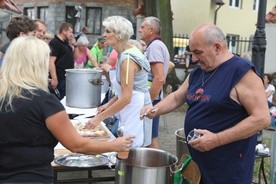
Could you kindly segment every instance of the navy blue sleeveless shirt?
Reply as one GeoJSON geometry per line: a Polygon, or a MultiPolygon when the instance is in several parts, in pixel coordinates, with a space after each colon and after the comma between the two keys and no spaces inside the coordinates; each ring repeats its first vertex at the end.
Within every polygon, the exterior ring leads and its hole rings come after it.
{"type": "MultiPolygon", "coordinates": [[[[189,86],[186,101],[189,106],[186,114],[184,127],[186,136],[193,128],[202,129],[206,129],[214,133],[219,132],[234,126],[242,120],[248,117],[248,114],[245,108],[230,98],[230,92],[243,76],[252,68],[257,73],[253,64],[237,56],[233,56],[232,58],[220,65],[217,69],[210,72],[205,72],[199,67],[195,68],[191,73],[189,79],[189,86]],[[202,85],[203,80],[205,82],[203,86],[202,85]],[[201,88],[204,90],[197,90],[201,88]]],[[[206,152],[198,152],[189,146],[190,154],[200,167],[203,183],[212,184],[228,184],[226,183],[233,184],[233,183],[246,184],[251,183],[253,176],[253,171],[255,151],[256,141],[256,135],[249,137],[249,138],[227,144],[206,152]]]]}

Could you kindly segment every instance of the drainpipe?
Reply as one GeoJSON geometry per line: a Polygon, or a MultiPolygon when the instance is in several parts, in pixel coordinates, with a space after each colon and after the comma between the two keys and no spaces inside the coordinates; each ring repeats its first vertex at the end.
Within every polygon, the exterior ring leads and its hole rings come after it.
{"type": "Polygon", "coordinates": [[[218,10],[222,7],[220,6],[224,5],[224,2],[223,4],[219,4],[219,6],[215,11],[214,24],[216,25],[217,20],[217,16],[218,10]]]}

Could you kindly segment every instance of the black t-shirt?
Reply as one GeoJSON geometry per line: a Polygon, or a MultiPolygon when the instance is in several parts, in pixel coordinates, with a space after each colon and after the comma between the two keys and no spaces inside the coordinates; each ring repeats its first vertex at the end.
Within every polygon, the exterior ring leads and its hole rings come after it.
{"type": "Polygon", "coordinates": [[[53,182],[54,179],[51,164],[54,158],[54,148],[57,143],[56,139],[47,128],[45,122],[46,118],[59,112],[65,109],[57,98],[52,94],[47,93],[41,90],[37,90],[35,95],[31,95],[28,91],[26,94],[32,99],[17,99],[13,101],[14,111],[1,109],[0,114],[0,182],[53,182]]]}
{"type": "Polygon", "coordinates": [[[54,39],[51,40],[49,44],[51,49],[51,56],[55,56],[56,57],[56,61],[55,63],[57,76],[58,80],[64,80],[65,78],[65,70],[74,68],[74,64],[73,51],[72,47],[69,45],[68,41],[63,41],[60,39],[55,35],[54,39]]]}

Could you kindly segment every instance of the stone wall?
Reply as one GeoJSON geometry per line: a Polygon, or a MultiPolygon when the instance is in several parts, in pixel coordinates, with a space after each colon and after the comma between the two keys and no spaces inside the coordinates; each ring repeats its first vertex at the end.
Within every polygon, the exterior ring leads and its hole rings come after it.
{"type": "MultiPolygon", "coordinates": [[[[80,1],[76,0],[67,1],[63,0],[14,0],[17,5],[23,9],[26,8],[30,8],[34,7],[35,17],[37,17],[38,7],[48,7],[47,24],[47,30],[55,34],[58,32],[59,27],[61,23],[67,21],[65,16],[66,12],[66,6],[82,5],[83,9],[81,19],[80,27],[85,26],[86,20],[86,7],[98,7],[102,8],[102,20],[109,16],[115,15],[119,15],[124,17],[130,20],[133,24],[135,30],[136,19],[132,13],[133,9],[137,7],[137,3],[136,0],[88,0],[84,1],[84,0],[80,1]]],[[[87,36],[90,42],[90,45],[92,45],[96,42],[98,37],[102,35],[98,35],[89,34],[87,36]]],[[[5,32],[2,32],[2,40],[0,40],[0,45],[4,43],[8,42],[5,32]]],[[[7,22],[2,22],[2,28],[6,28],[9,22],[10,21],[5,21],[7,22]]],[[[11,14],[11,16],[18,16],[15,14],[11,14]]],[[[102,27],[101,34],[104,31],[102,27]]]]}

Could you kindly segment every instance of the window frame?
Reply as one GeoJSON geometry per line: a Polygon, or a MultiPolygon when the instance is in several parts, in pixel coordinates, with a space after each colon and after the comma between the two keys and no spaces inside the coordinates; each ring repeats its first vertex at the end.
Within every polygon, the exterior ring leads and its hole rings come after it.
{"type": "Polygon", "coordinates": [[[28,16],[30,19],[35,19],[36,18],[35,11],[35,7],[25,7],[23,10],[24,15],[28,16]],[[30,15],[29,16],[29,11],[27,10],[31,10],[32,11],[30,15]]]}
{"type": "Polygon", "coordinates": [[[77,9],[76,11],[75,6],[65,6],[65,22],[66,22],[71,24],[73,28],[73,32],[75,32],[76,19],[75,16],[77,12],[77,9]],[[69,17],[70,15],[70,19],[69,17]]]}
{"type": "Polygon", "coordinates": [[[103,12],[102,7],[87,7],[86,10],[86,24],[85,24],[88,28],[88,34],[99,35],[103,34],[102,33],[102,16],[103,18],[102,14],[103,12]],[[96,16],[90,16],[91,12],[91,11],[95,10],[95,12],[96,16]],[[95,17],[93,18],[98,20],[95,20],[91,21],[91,17],[95,17]],[[92,21],[92,26],[91,24],[92,21]]]}
{"type": "Polygon", "coordinates": [[[260,0],[253,0],[253,9],[254,11],[258,11],[259,9],[260,0]]]}
{"type": "Polygon", "coordinates": [[[229,0],[229,6],[233,8],[241,9],[242,0],[229,0]]]}
{"type": "Polygon", "coordinates": [[[47,15],[49,12],[49,7],[47,6],[41,6],[37,7],[37,18],[45,22],[46,26],[48,23],[47,15]],[[46,14],[43,19],[41,16],[41,10],[43,9],[47,10],[45,11],[46,13],[44,14],[46,14]]]}

